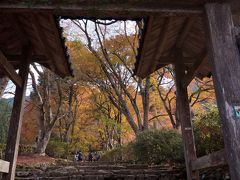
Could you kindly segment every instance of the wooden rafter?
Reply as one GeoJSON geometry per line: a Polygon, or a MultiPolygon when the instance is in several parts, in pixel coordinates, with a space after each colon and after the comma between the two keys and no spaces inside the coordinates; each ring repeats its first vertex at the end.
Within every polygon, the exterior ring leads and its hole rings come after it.
{"type": "Polygon", "coordinates": [[[171,27],[171,21],[172,23],[171,17],[165,19],[164,26],[160,32],[158,42],[160,43],[156,45],[159,47],[157,49],[156,47],[155,53],[152,55],[154,56],[153,59],[158,59],[159,61],[153,61],[153,62],[150,68],[150,72],[154,72],[154,71],[156,68],[157,64],[158,64],[161,59],[160,59],[163,52],[163,50],[167,41],[167,35],[170,25],[171,27]]]}
{"type": "Polygon", "coordinates": [[[0,52],[0,66],[1,66],[3,70],[6,74],[13,82],[16,85],[20,87],[22,86],[22,79],[16,72],[13,66],[11,65],[13,64],[10,64],[5,56],[2,52],[1,50],[0,52]]]}
{"type": "MultiPolygon", "coordinates": [[[[40,43],[41,48],[46,56],[47,56],[47,59],[45,59],[46,62],[52,60],[50,59],[54,59],[53,55],[52,57],[52,51],[51,53],[52,48],[50,47],[49,43],[46,42],[49,42],[45,39],[47,39],[47,37],[44,32],[40,31],[43,28],[40,25],[40,23],[38,19],[37,18],[36,14],[33,14],[31,18],[32,24],[32,26],[34,30],[38,35],[38,39],[40,43]]],[[[50,63],[51,67],[51,69],[55,70],[56,69],[55,66],[54,67],[52,63],[50,63]]]]}
{"type": "MultiPolygon", "coordinates": [[[[154,20],[154,17],[150,16],[146,24],[145,23],[146,28],[145,26],[146,30],[144,31],[146,31],[144,35],[144,42],[148,42],[150,39],[151,38],[149,34],[150,34],[152,25],[154,20]]],[[[146,52],[145,51],[146,47],[145,47],[147,43],[143,43],[142,51],[139,53],[141,53],[139,63],[141,63],[137,66],[140,67],[136,70],[138,70],[136,74],[139,74],[137,73],[142,71],[141,67],[142,68],[143,67],[142,64],[144,64],[145,57],[144,59],[143,56],[146,52]]]]}
{"type": "MultiPolygon", "coordinates": [[[[22,55],[5,55],[5,56],[8,60],[9,62],[13,64],[18,64],[16,63],[20,64],[22,60],[23,62],[24,60],[24,59],[22,55]]],[[[49,61],[46,57],[45,55],[33,55],[32,58],[31,58],[29,63],[35,62],[37,61],[39,63],[49,63],[49,61]]]]}
{"type": "MultiPolygon", "coordinates": [[[[156,59],[156,68],[158,65],[167,64],[174,64],[175,62],[175,58],[171,56],[162,56],[158,59],[156,59]]],[[[182,57],[182,60],[184,64],[193,65],[194,63],[194,59],[196,58],[192,57],[182,57]]]]}
{"type": "Polygon", "coordinates": [[[183,27],[177,40],[176,44],[176,48],[181,49],[182,49],[184,43],[186,39],[188,34],[192,27],[195,21],[195,19],[194,18],[190,18],[188,17],[183,24],[183,27]]]}
{"type": "Polygon", "coordinates": [[[12,26],[17,34],[22,46],[23,47],[27,45],[28,43],[29,45],[29,41],[28,38],[25,37],[27,37],[26,34],[23,29],[18,20],[16,16],[13,15],[15,14],[8,14],[7,17],[8,15],[8,20],[10,21],[12,26]]]}

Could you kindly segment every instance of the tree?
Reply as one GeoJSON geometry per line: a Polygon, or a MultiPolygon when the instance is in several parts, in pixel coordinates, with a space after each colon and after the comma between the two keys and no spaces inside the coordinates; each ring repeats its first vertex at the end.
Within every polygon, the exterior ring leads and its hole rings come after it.
{"type": "Polygon", "coordinates": [[[37,145],[36,152],[41,155],[45,155],[45,150],[51,136],[52,130],[57,120],[62,116],[64,116],[60,114],[60,109],[62,105],[63,98],[62,93],[60,86],[59,78],[48,70],[48,69],[42,67],[43,71],[42,72],[38,69],[36,65],[33,65],[34,69],[38,72],[39,76],[39,84],[37,84],[36,79],[33,72],[30,71],[30,73],[32,80],[33,94],[32,92],[31,98],[34,98],[34,101],[37,105],[39,109],[40,114],[39,112],[38,124],[38,128],[37,145]]]}
{"type": "Polygon", "coordinates": [[[93,97],[92,100],[94,104],[94,108],[93,111],[95,117],[96,117],[98,124],[98,130],[101,143],[100,143],[102,148],[108,150],[115,148],[113,147],[121,146],[122,142],[122,137],[127,133],[125,124],[123,120],[122,114],[109,100],[104,93],[93,93],[93,97]]]}
{"type": "Polygon", "coordinates": [[[137,31],[133,34],[128,36],[125,23],[123,33],[118,32],[120,35],[108,38],[107,36],[108,30],[108,26],[116,22],[105,22],[95,21],[91,24],[94,26],[94,33],[89,33],[89,26],[90,22],[87,20],[79,21],[81,20],[73,20],[72,22],[85,34],[85,38],[82,42],[86,42],[86,46],[93,55],[101,68],[100,77],[99,75],[87,74],[88,79],[91,84],[99,88],[103,92],[107,94],[110,101],[126,118],[132,129],[135,134],[148,129],[149,99],[150,81],[150,77],[148,77],[144,80],[142,80],[133,76],[132,68],[134,65],[134,61],[136,54],[137,40],[138,42],[137,31]],[[140,95],[142,103],[140,106],[137,100],[140,95]],[[93,45],[94,41],[97,45],[93,45]],[[136,117],[137,122],[134,121],[136,117]]]}
{"type": "Polygon", "coordinates": [[[4,89],[5,90],[8,83],[9,79],[8,77],[2,77],[4,78],[0,78],[0,97],[2,97],[4,93],[4,89]]]}
{"type": "Polygon", "coordinates": [[[8,132],[9,121],[10,119],[11,114],[12,104],[10,103],[5,99],[1,99],[0,104],[0,143],[6,143],[8,132]]]}
{"type": "MultiPolygon", "coordinates": [[[[153,85],[157,91],[163,106],[161,107],[163,108],[165,112],[159,114],[152,118],[158,118],[156,117],[164,116],[168,117],[171,123],[172,127],[177,129],[180,127],[180,123],[176,115],[176,97],[175,76],[174,71],[172,65],[169,65],[162,68],[155,73],[153,77],[154,77],[153,85]]],[[[204,103],[209,102],[213,102],[215,101],[215,97],[213,83],[211,78],[209,79],[205,79],[201,80],[197,78],[195,78],[189,86],[188,90],[189,98],[189,102],[193,117],[195,109],[199,109],[199,105],[200,106],[204,105],[204,103]]]]}
{"type": "Polygon", "coordinates": [[[198,156],[202,156],[215,152],[224,148],[224,144],[221,126],[219,113],[217,108],[216,105],[212,104],[207,104],[207,109],[205,106],[205,111],[202,111],[198,112],[194,118],[193,123],[194,130],[196,142],[196,146],[197,154],[198,156]]]}
{"type": "MultiPolygon", "coordinates": [[[[30,71],[32,82],[33,91],[31,95],[31,99],[37,107],[39,116],[37,119],[38,123],[37,149],[37,153],[41,154],[45,154],[46,147],[49,141],[53,131],[56,129],[56,125],[58,125],[58,130],[61,141],[67,142],[71,142],[71,137],[73,136],[75,123],[77,119],[78,115],[78,111],[82,101],[81,98],[82,95],[79,89],[81,85],[79,81],[78,75],[74,78],[69,77],[64,79],[59,77],[45,68],[32,63],[32,70],[34,69],[38,76],[38,81],[33,71],[30,71]]],[[[78,72],[78,65],[74,59],[77,54],[72,54],[74,58],[73,59],[73,64],[75,67],[76,72],[78,72]]]]}

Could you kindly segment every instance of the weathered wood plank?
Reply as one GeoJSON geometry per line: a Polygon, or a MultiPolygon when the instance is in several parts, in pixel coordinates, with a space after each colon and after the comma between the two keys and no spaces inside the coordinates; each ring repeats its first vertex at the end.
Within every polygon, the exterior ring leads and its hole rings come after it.
{"type": "Polygon", "coordinates": [[[181,31],[177,40],[176,47],[178,49],[182,49],[184,43],[189,33],[189,32],[196,21],[196,19],[194,18],[187,18],[183,24],[183,27],[181,31]]]}
{"type": "Polygon", "coordinates": [[[0,172],[4,173],[8,173],[9,171],[9,164],[11,164],[7,161],[1,160],[0,158],[0,172]]]}
{"type": "Polygon", "coordinates": [[[218,106],[220,114],[223,134],[225,147],[226,156],[230,171],[231,179],[236,180],[240,180],[240,115],[239,111],[240,103],[240,61],[239,50],[237,46],[236,38],[233,31],[233,26],[234,28],[230,6],[227,4],[207,4],[205,8],[207,17],[210,40],[209,47],[211,57],[212,71],[218,106]]]}
{"type": "Polygon", "coordinates": [[[90,17],[99,16],[109,16],[114,15],[119,16],[117,15],[124,16],[136,16],[141,17],[146,15],[150,13],[170,13],[168,12],[175,13],[185,13],[196,14],[203,13],[202,7],[204,2],[201,2],[201,5],[197,4],[191,0],[186,0],[189,2],[179,2],[179,0],[173,0],[176,2],[170,1],[164,1],[154,0],[150,2],[146,2],[141,0],[132,2],[130,2],[127,0],[123,1],[107,0],[102,1],[100,0],[94,0],[92,1],[88,0],[77,2],[78,1],[72,2],[67,2],[69,1],[63,2],[51,1],[47,3],[41,3],[40,1],[36,2],[24,2],[18,1],[10,4],[8,0],[0,2],[0,6],[1,12],[7,11],[8,12],[27,12],[33,10],[36,12],[53,12],[58,15],[65,16],[77,16],[85,15],[90,17]]]}
{"type": "Polygon", "coordinates": [[[177,59],[177,63],[175,64],[176,84],[176,94],[177,98],[176,101],[177,117],[180,121],[183,140],[184,147],[185,165],[186,163],[187,176],[188,180],[197,179],[199,179],[199,175],[197,171],[192,171],[191,165],[191,161],[193,161],[197,159],[193,132],[189,105],[188,96],[187,86],[184,85],[183,81],[185,74],[185,67],[181,59],[181,55],[180,53],[175,56],[179,59],[177,59]]]}
{"type": "Polygon", "coordinates": [[[192,162],[192,170],[199,170],[207,168],[219,166],[223,165],[227,165],[226,157],[225,154],[225,150],[223,149],[205,156],[199,158],[193,161],[192,162]]]}
{"type": "MultiPolygon", "coordinates": [[[[156,49],[155,48],[155,53],[153,53],[153,57],[151,58],[161,60],[160,58],[163,52],[163,50],[167,42],[168,36],[167,38],[167,34],[169,30],[172,25],[172,18],[170,17],[165,19],[164,25],[161,31],[160,32],[158,40],[158,44],[156,45],[159,47],[155,47],[156,49]]],[[[154,72],[158,63],[158,61],[153,61],[151,64],[149,71],[150,73],[154,72]]]]}
{"type": "Polygon", "coordinates": [[[16,85],[20,87],[22,86],[22,79],[16,72],[13,66],[9,63],[7,59],[2,52],[1,50],[0,52],[0,66],[1,66],[3,70],[6,74],[13,82],[16,85]]]}
{"type": "Polygon", "coordinates": [[[5,174],[3,174],[3,179],[6,180],[14,180],[15,174],[16,165],[18,153],[19,144],[20,140],[20,136],[22,124],[23,107],[25,99],[25,95],[27,83],[29,68],[28,60],[30,56],[30,52],[26,52],[29,53],[24,55],[26,59],[26,60],[22,62],[22,66],[19,70],[19,74],[23,81],[22,80],[22,85],[21,87],[17,86],[16,88],[13,106],[10,122],[7,142],[5,154],[5,160],[10,162],[9,173],[5,174]]]}

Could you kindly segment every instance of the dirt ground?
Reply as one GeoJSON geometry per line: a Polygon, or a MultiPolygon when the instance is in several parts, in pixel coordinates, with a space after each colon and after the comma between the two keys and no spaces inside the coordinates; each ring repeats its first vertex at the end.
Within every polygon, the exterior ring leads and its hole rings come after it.
{"type": "Polygon", "coordinates": [[[40,156],[36,154],[30,154],[26,155],[19,155],[17,161],[17,165],[31,165],[29,166],[34,165],[40,163],[46,163],[50,164],[55,162],[57,160],[55,159],[50,157],[46,155],[47,156],[40,156]]]}

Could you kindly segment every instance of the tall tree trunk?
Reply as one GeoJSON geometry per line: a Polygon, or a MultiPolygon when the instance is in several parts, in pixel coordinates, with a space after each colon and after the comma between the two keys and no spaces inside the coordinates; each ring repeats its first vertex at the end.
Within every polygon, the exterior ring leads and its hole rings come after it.
{"type": "Polygon", "coordinates": [[[1,78],[0,81],[0,97],[1,99],[3,95],[9,80],[9,78],[7,77],[3,77],[5,78],[1,78]]]}
{"type": "Polygon", "coordinates": [[[144,114],[143,121],[143,130],[148,130],[148,125],[149,109],[149,97],[150,81],[150,76],[148,76],[145,81],[145,84],[144,89],[142,93],[142,98],[143,110],[144,114]]]}
{"type": "Polygon", "coordinates": [[[50,139],[51,135],[51,130],[49,131],[50,130],[45,131],[39,130],[38,138],[37,140],[37,144],[36,153],[43,156],[45,155],[46,148],[50,139]]]}

